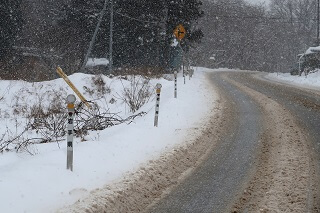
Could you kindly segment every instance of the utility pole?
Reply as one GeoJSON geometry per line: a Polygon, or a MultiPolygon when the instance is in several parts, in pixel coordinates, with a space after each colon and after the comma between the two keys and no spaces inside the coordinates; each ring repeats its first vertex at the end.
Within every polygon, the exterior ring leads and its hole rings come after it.
{"type": "Polygon", "coordinates": [[[110,0],[110,32],[109,49],[109,72],[112,73],[113,69],[113,52],[112,54],[113,48],[113,12],[114,14],[113,8],[114,10],[113,5],[113,0],[110,0]]]}
{"type": "Polygon", "coordinates": [[[105,0],[103,8],[100,14],[98,22],[95,29],[94,33],[90,42],[89,47],[85,56],[85,58],[82,66],[81,69],[82,70],[84,69],[87,63],[89,57],[91,53],[93,46],[95,42],[96,36],[97,38],[98,31],[100,27],[102,20],[103,17],[105,13],[107,5],[107,0],[105,0]]]}
{"type": "Polygon", "coordinates": [[[168,17],[169,9],[168,3],[164,3],[163,18],[163,22],[162,20],[163,26],[162,25],[163,34],[163,38],[164,38],[162,46],[163,44],[164,46],[164,54],[162,56],[162,62],[165,66],[165,69],[168,69],[170,67],[169,62],[170,54],[170,50],[167,44],[168,40],[169,42],[168,32],[167,34],[168,28],[168,17]]]}
{"type": "MultiPolygon", "coordinates": [[[[167,46],[167,40],[168,42],[167,34],[168,22],[167,24],[168,18],[168,6],[166,5],[162,5],[164,6],[163,15],[164,18],[161,20],[162,24],[162,31],[159,35],[159,41],[163,42],[162,43],[161,45],[165,45],[164,52],[164,54],[159,62],[160,68],[161,66],[161,64],[163,64],[165,65],[165,69],[169,68],[169,63],[167,59],[169,58],[169,50],[167,46]]],[[[160,57],[160,54],[159,55],[160,57]]]]}
{"type": "Polygon", "coordinates": [[[319,16],[320,8],[320,4],[319,0],[317,0],[317,46],[320,46],[319,33],[320,18],[319,16]]]}

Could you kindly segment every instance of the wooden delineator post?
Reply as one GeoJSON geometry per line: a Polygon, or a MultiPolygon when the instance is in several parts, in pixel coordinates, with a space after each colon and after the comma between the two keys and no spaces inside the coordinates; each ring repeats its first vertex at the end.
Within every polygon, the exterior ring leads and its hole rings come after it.
{"type": "Polygon", "coordinates": [[[90,109],[91,109],[91,107],[87,100],[84,97],[74,85],[69,79],[65,73],[64,73],[60,67],[57,67],[57,72],[65,81],[76,94],[85,105],[90,109]]]}

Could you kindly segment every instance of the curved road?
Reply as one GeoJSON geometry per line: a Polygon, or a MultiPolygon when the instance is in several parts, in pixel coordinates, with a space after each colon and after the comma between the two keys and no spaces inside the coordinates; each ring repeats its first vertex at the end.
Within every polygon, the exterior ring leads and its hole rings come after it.
{"type": "Polygon", "coordinates": [[[210,73],[210,80],[218,87],[223,99],[228,101],[231,120],[225,136],[202,164],[181,183],[166,196],[150,208],[147,212],[171,212],[175,213],[182,212],[231,212],[231,207],[234,212],[252,212],[256,211],[249,208],[251,202],[262,203],[264,207],[259,207],[261,212],[268,208],[283,211],[284,206],[292,212],[319,212],[319,193],[317,181],[320,162],[320,95],[314,92],[274,83],[255,77],[256,73],[242,72],[225,73],[210,73]],[[279,203],[271,201],[272,196],[267,196],[261,200],[251,197],[256,193],[255,190],[266,190],[266,194],[273,192],[279,203]],[[298,147],[301,151],[286,153],[286,146],[288,141],[288,150],[298,147]],[[296,166],[300,164],[299,159],[304,159],[308,168],[296,166]],[[286,188],[278,191],[289,191],[283,195],[275,189],[279,188],[277,184],[286,188]],[[298,173],[303,175],[290,179],[290,172],[298,173]],[[296,190],[297,195],[292,194],[293,185],[303,190],[296,190]],[[289,134],[296,134],[299,138],[291,139],[289,134]],[[259,183],[260,179],[265,179],[265,183],[259,183]],[[277,183],[277,178],[284,182],[277,183]],[[278,165],[277,161],[284,161],[278,165]],[[273,153],[279,149],[278,154],[273,153]],[[306,185],[302,184],[304,178],[306,185]],[[273,105],[270,109],[269,103],[273,105]],[[250,191],[249,196],[246,190],[250,191]],[[287,181],[290,185],[286,186],[287,181]],[[281,127],[283,131],[279,132],[281,127]],[[280,151],[284,150],[285,154],[280,151]],[[283,206],[280,202],[284,202],[283,206]]]}

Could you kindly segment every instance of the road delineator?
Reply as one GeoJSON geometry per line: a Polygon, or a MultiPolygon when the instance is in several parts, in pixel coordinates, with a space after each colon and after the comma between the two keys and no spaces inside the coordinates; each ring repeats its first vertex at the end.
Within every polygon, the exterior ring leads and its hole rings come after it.
{"type": "Polygon", "coordinates": [[[157,83],[156,88],[156,104],[155,111],[154,126],[157,127],[158,127],[159,111],[160,97],[161,89],[162,85],[159,83],[157,83]]]}
{"type": "Polygon", "coordinates": [[[67,134],[67,170],[73,171],[73,146],[74,128],[74,112],[75,114],[74,104],[76,100],[76,97],[72,94],[71,94],[67,96],[67,103],[68,115],[67,134]]]}

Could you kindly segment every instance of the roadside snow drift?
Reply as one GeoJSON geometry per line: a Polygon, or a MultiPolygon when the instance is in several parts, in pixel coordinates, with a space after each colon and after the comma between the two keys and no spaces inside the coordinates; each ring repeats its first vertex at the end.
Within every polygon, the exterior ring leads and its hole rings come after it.
{"type": "MultiPolygon", "coordinates": [[[[111,185],[119,180],[125,175],[138,169],[150,160],[156,159],[162,154],[179,144],[183,145],[199,134],[194,132],[197,128],[203,126],[207,121],[207,115],[214,106],[214,100],[203,69],[198,68],[190,81],[188,76],[184,85],[181,73],[178,77],[178,98],[174,100],[174,82],[171,75],[169,80],[163,78],[151,80],[151,86],[162,83],[159,118],[159,127],[153,126],[155,100],[153,96],[138,112],[146,112],[146,116],[138,117],[130,124],[125,123],[101,131],[91,132],[84,138],[85,142],[75,137],[74,148],[74,172],[66,170],[66,141],[29,146],[29,151],[32,155],[26,152],[3,152],[0,156],[0,212],[12,213],[23,212],[28,213],[53,212],[64,206],[70,205],[79,199],[87,196],[91,190],[107,185],[111,185]]],[[[39,101],[45,106],[55,103],[52,98],[57,92],[62,99],[72,92],[61,78],[53,81],[34,83],[29,83],[21,81],[5,81],[1,80],[0,85],[0,134],[8,131],[13,134],[20,131],[23,127],[25,120],[14,109],[22,110],[39,101]]],[[[132,115],[128,108],[120,99],[124,86],[129,85],[125,77],[121,81],[118,77],[110,78],[102,76],[111,92],[100,98],[98,104],[107,108],[111,112],[123,117],[132,115]]],[[[94,89],[91,81],[92,76],[78,73],[70,76],[70,80],[75,84],[88,100],[99,99],[89,93],[94,89]]]]}
{"type": "Polygon", "coordinates": [[[296,75],[290,75],[290,73],[271,73],[265,76],[267,78],[272,80],[279,81],[289,84],[307,88],[312,89],[320,89],[320,70],[318,69],[319,70],[315,70],[315,72],[311,73],[306,76],[303,74],[302,76],[296,75]]]}

